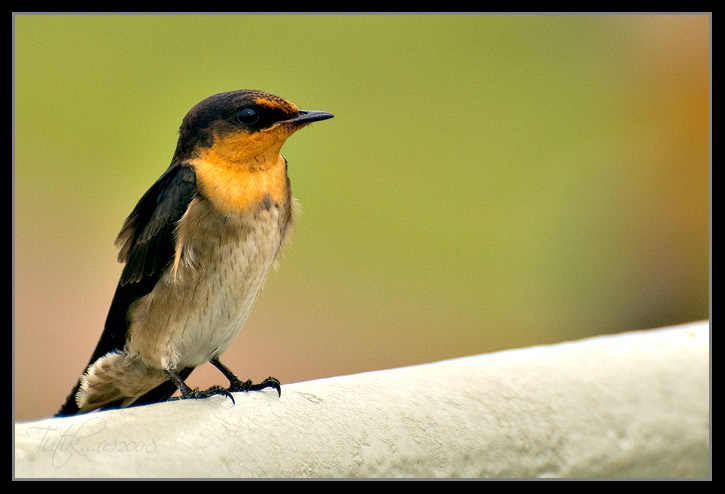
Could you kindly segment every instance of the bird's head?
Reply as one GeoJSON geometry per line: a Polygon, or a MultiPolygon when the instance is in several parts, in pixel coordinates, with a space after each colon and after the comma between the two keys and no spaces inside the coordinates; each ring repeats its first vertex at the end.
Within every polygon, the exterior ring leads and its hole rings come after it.
{"type": "Polygon", "coordinates": [[[240,90],[210,96],[193,107],[184,118],[179,133],[179,139],[173,161],[196,159],[219,161],[250,168],[264,168],[277,161],[282,146],[288,137],[311,122],[332,118],[333,114],[317,111],[304,111],[292,103],[274,94],[256,90],[240,90]]]}

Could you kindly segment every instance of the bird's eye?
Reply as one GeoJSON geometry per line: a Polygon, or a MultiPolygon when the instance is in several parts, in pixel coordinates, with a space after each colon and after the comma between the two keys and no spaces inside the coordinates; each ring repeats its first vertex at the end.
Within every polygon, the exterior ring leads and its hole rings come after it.
{"type": "Polygon", "coordinates": [[[257,122],[260,116],[258,111],[254,108],[250,107],[246,107],[238,111],[236,115],[237,120],[241,123],[247,125],[251,125],[257,122]]]}

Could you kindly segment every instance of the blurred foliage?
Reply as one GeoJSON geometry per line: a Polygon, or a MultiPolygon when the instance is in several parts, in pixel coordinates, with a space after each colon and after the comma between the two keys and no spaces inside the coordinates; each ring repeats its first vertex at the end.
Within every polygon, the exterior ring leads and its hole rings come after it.
{"type": "MultiPolygon", "coordinates": [[[[217,92],[246,88],[262,89],[282,95],[305,109],[331,111],[336,117],[298,133],[285,146],[294,192],[303,205],[297,231],[279,272],[272,275],[248,328],[263,327],[289,380],[396,366],[500,349],[708,318],[709,308],[709,18],[695,15],[661,16],[216,15],[17,15],[15,20],[15,346],[49,363],[66,362],[73,376],[85,362],[100,331],[119,270],[112,241],[135,202],[169,164],[181,118],[197,101],[217,92]],[[85,330],[87,346],[75,354],[52,355],[62,340],[85,330]]],[[[37,363],[16,359],[17,379],[38,379],[37,363]]]]}

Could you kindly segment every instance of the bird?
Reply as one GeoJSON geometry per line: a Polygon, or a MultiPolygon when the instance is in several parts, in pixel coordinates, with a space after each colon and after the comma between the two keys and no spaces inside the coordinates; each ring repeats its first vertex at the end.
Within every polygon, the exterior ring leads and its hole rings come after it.
{"type": "Polygon", "coordinates": [[[181,399],[204,398],[215,395],[231,396],[231,391],[253,391],[272,387],[281,395],[281,384],[272,376],[257,384],[239,379],[219,359],[243,327],[272,267],[278,263],[282,249],[288,242],[294,225],[296,201],[292,195],[287,160],[280,154],[283,144],[294,133],[312,123],[334,117],[330,112],[302,110],[286,99],[265,91],[246,89],[215,94],[194,105],[182,120],[177,144],[169,167],[143,195],[123,224],[116,241],[119,262],[125,263],[99,341],[84,371],[56,417],[106,409],[133,406],[169,400],[178,389],[181,399]],[[190,388],[184,381],[195,368],[209,361],[229,380],[229,388],[216,385],[202,391],[190,388]]]}

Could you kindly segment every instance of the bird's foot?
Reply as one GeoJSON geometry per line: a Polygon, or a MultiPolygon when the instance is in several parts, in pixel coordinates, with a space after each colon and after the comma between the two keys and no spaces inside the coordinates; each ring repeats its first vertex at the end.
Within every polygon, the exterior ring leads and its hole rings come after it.
{"type": "Polygon", "coordinates": [[[203,391],[198,388],[193,389],[186,387],[186,389],[180,389],[181,395],[182,396],[169,398],[169,401],[172,401],[184,399],[201,399],[216,395],[221,395],[226,396],[232,400],[233,404],[235,404],[235,400],[230,391],[218,385],[215,385],[203,391]]]}
{"type": "Polygon", "coordinates": [[[275,378],[270,376],[258,384],[253,384],[251,380],[242,381],[234,376],[230,381],[230,386],[226,389],[231,392],[238,391],[246,392],[251,391],[259,391],[266,388],[274,388],[278,393],[281,398],[281,383],[275,378]]]}
{"type": "Polygon", "coordinates": [[[276,378],[272,377],[267,378],[259,384],[253,384],[251,380],[242,381],[216,357],[210,360],[211,363],[220,370],[229,381],[231,385],[226,389],[231,392],[238,391],[246,392],[249,391],[258,391],[267,388],[274,388],[278,393],[281,398],[281,384],[276,378]]]}

